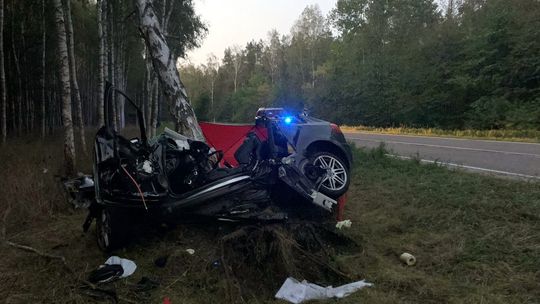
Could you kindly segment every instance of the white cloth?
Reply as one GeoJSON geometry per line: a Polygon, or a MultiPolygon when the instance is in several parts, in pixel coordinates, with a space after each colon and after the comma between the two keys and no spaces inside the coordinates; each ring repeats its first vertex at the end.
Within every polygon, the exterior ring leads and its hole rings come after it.
{"type": "Polygon", "coordinates": [[[133,274],[137,268],[136,264],[132,261],[128,259],[121,258],[117,256],[110,256],[105,263],[107,265],[120,265],[123,269],[123,273],[120,278],[124,278],[129,276],[133,274]]]}
{"type": "Polygon", "coordinates": [[[300,282],[294,278],[288,277],[276,294],[275,298],[284,300],[296,304],[311,300],[335,298],[343,298],[360,289],[374,285],[363,280],[355,282],[337,287],[333,288],[332,286],[324,287],[304,281],[300,282]]]}
{"type": "Polygon", "coordinates": [[[335,227],[338,229],[346,228],[350,228],[352,224],[353,223],[349,220],[345,220],[337,222],[335,227]]]}

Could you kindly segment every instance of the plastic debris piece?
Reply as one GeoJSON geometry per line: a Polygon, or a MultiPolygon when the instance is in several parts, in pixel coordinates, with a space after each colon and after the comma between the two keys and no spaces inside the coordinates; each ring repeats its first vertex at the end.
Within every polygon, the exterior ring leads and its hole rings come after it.
{"type": "Polygon", "coordinates": [[[148,174],[151,174],[153,171],[152,165],[150,161],[149,160],[145,160],[142,167],[143,171],[148,174]]]}
{"type": "Polygon", "coordinates": [[[411,254],[406,252],[401,254],[400,259],[403,262],[407,265],[410,266],[412,266],[416,264],[416,258],[411,254]]]}
{"type": "Polygon", "coordinates": [[[48,173],[48,169],[47,168],[43,168],[42,174],[43,173],[44,174],[48,173]]]}
{"type": "Polygon", "coordinates": [[[355,282],[337,287],[327,286],[329,287],[324,287],[304,281],[300,282],[294,278],[288,277],[276,294],[275,298],[284,300],[296,304],[311,300],[318,300],[334,298],[342,298],[347,296],[362,288],[371,286],[374,284],[369,283],[364,280],[355,282]]]}
{"type": "Polygon", "coordinates": [[[213,261],[211,265],[212,265],[213,268],[218,268],[222,265],[221,264],[220,260],[216,260],[214,261],[213,261]]]}
{"type": "Polygon", "coordinates": [[[127,277],[133,274],[137,268],[136,264],[132,261],[128,259],[121,258],[117,256],[110,256],[105,263],[107,265],[120,265],[123,270],[123,274],[119,277],[123,278],[127,277]]]}
{"type": "Polygon", "coordinates": [[[88,281],[95,284],[100,283],[106,283],[111,282],[121,277],[124,272],[122,266],[118,265],[100,265],[98,269],[93,270],[88,277],[88,281]]]}
{"type": "Polygon", "coordinates": [[[189,254],[192,255],[196,252],[195,251],[194,249],[188,249],[184,250],[189,254]]]}
{"type": "Polygon", "coordinates": [[[339,229],[346,228],[350,228],[352,224],[351,220],[342,220],[344,221],[340,221],[336,223],[336,228],[339,229]]]}

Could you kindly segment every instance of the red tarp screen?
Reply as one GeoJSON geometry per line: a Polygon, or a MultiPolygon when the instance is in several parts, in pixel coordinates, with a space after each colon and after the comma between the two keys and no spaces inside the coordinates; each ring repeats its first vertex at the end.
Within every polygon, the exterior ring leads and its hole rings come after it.
{"type": "Polygon", "coordinates": [[[249,132],[253,131],[260,140],[266,140],[267,136],[266,128],[250,125],[224,124],[204,122],[199,122],[200,125],[208,144],[218,151],[221,150],[224,154],[223,160],[234,167],[238,166],[238,163],[234,157],[234,154],[241,145],[249,132]]]}

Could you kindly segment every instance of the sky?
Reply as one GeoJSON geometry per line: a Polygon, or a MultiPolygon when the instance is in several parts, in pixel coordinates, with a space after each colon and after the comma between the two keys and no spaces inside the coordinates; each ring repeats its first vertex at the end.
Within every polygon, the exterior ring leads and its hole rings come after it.
{"type": "Polygon", "coordinates": [[[267,33],[274,28],[281,34],[288,34],[294,23],[307,5],[318,4],[323,14],[326,15],[335,5],[338,0],[194,0],[195,11],[207,25],[208,33],[200,48],[188,52],[188,60],[195,65],[204,64],[209,54],[214,53],[220,60],[226,48],[235,45],[243,47],[251,40],[267,39],[267,33]]]}

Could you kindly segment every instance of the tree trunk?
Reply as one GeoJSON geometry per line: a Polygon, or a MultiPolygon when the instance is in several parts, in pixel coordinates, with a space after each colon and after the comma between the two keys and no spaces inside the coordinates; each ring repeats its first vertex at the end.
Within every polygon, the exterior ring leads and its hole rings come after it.
{"type": "Polygon", "coordinates": [[[82,110],[82,104],[78,82],[76,69],[76,65],[74,51],[74,34],[72,22],[71,11],[71,0],[65,0],[66,31],[68,39],[69,61],[71,83],[75,100],[75,105],[77,113],[77,123],[79,127],[79,134],[81,142],[82,151],[85,156],[87,152],[85,134],[85,130],[83,117],[82,110]]]}
{"type": "MultiPolygon", "coordinates": [[[[116,76],[117,68],[116,58],[115,43],[116,29],[114,19],[115,21],[115,16],[113,8],[113,3],[108,3],[109,5],[107,13],[107,39],[109,55],[109,61],[108,65],[109,69],[109,80],[116,88],[120,89],[118,86],[116,76]]],[[[118,111],[117,94],[113,94],[111,97],[112,105],[112,112],[113,126],[114,130],[119,130],[118,123],[118,111]]]]}
{"type": "Polygon", "coordinates": [[[44,138],[46,134],[46,112],[45,91],[45,85],[46,69],[45,71],[46,63],[46,25],[45,20],[46,22],[45,9],[45,0],[42,0],[42,57],[41,68],[42,66],[41,85],[41,137],[44,138]]]}
{"type": "Polygon", "coordinates": [[[6,113],[7,109],[6,102],[6,86],[4,64],[4,46],[3,42],[4,22],[4,0],[0,0],[0,80],[1,100],[2,118],[1,127],[2,139],[2,143],[5,143],[7,138],[7,117],[6,113]]]}
{"type": "MultiPolygon", "coordinates": [[[[19,60],[17,54],[15,43],[14,30],[15,25],[14,22],[15,16],[14,12],[15,8],[13,5],[12,9],[11,34],[11,42],[13,57],[17,74],[18,93],[11,97],[16,99],[17,108],[17,112],[14,106],[14,115],[16,111],[17,123],[16,126],[18,136],[22,131],[22,126],[23,122],[22,115],[22,97],[21,95],[23,91],[22,88],[22,83],[20,67],[19,60]]],[[[12,118],[15,119],[15,114],[12,118]]]]}
{"type": "Polygon", "coordinates": [[[214,122],[216,121],[215,117],[214,104],[214,94],[215,80],[214,76],[212,76],[211,85],[211,105],[212,121],[214,122]]]}
{"type": "Polygon", "coordinates": [[[58,58],[60,71],[59,72],[62,91],[62,116],[65,134],[64,143],[64,158],[65,174],[68,176],[72,176],[75,171],[75,155],[74,136],[72,119],[71,98],[71,93],[69,69],[69,64],[64,16],[62,4],[62,0],[54,0],[57,32],[58,54],[58,58]]]}
{"type": "Polygon", "coordinates": [[[97,0],[97,23],[98,27],[99,47],[98,78],[98,94],[97,98],[98,104],[98,126],[100,127],[104,125],[104,101],[105,79],[105,48],[103,22],[103,7],[104,5],[102,0],[97,0]]]}
{"type": "MultiPolygon", "coordinates": [[[[31,113],[29,101],[29,89],[28,84],[29,84],[27,68],[26,57],[25,52],[22,52],[20,59],[22,68],[21,75],[21,79],[23,82],[23,91],[20,93],[23,94],[21,102],[22,102],[21,106],[23,115],[23,123],[25,132],[30,133],[30,113],[31,113]]],[[[20,35],[21,47],[22,50],[26,50],[26,46],[25,35],[26,35],[24,22],[24,18],[22,18],[20,24],[20,29],[21,37],[20,35]]]]}
{"type": "Polygon", "coordinates": [[[157,123],[158,119],[159,91],[159,84],[156,77],[155,83],[153,96],[152,100],[152,107],[151,128],[151,136],[156,136],[157,123]]]}
{"type": "Polygon", "coordinates": [[[185,88],[181,81],[176,65],[177,58],[173,55],[166,42],[165,38],[161,29],[151,1],[149,0],[134,0],[136,6],[138,11],[139,25],[150,54],[156,74],[157,74],[164,92],[168,99],[171,107],[172,113],[176,120],[175,126],[178,131],[197,140],[206,141],[198,123],[194,111],[189,103],[185,88]]]}
{"type": "Polygon", "coordinates": [[[142,96],[142,106],[144,117],[145,127],[147,131],[147,135],[149,138],[149,123],[150,119],[151,107],[149,104],[150,99],[149,99],[151,88],[151,82],[152,84],[151,75],[151,64],[149,58],[149,54],[146,48],[145,55],[145,63],[146,67],[145,72],[145,79],[144,88],[142,96]]]}

